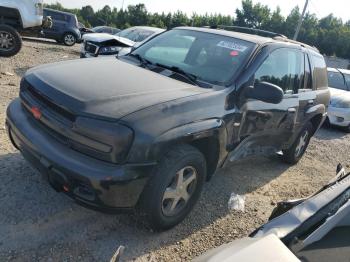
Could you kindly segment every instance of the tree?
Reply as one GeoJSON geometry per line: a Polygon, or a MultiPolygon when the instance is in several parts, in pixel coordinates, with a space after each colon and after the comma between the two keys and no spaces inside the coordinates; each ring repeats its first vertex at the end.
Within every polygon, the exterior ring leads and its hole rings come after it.
{"type": "Polygon", "coordinates": [[[139,4],[137,5],[129,5],[128,8],[128,21],[131,25],[135,26],[146,25],[148,21],[148,13],[146,8],[144,4],[139,4]]]}
{"type": "Polygon", "coordinates": [[[243,0],[242,3],[242,10],[238,9],[236,9],[236,19],[235,24],[238,26],[254,28],[262,29],[265,28],[268,23],[270,19],[271,14],[270,13],[270,9],[265,5],[261,5],[260,3],[253,5],[253,4],[252,0],[243,0]]]}

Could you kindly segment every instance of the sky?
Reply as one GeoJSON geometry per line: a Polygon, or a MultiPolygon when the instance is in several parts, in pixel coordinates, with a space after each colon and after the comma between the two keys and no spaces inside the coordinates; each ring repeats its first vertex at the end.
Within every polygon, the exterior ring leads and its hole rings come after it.
{"type": "MultiPolygon", "coordinates": [[[[124,0],[124,8],[125,7],[133,4],[144,3],[146,6],[148,11],[153,12],[173,12],[180,10],[190,15],[194,12],[199,14],[212,13],[220,13],[226,15],[233,15],[235,10],[241,6],[241,0],[160,0],[124,0]]],[[[350,0],[335,0],[331,1],[321,0],[310,0],[308,11],[316,14],[319,18],[324,17],[331,13],[332,13],[337,17],[339,17],[346,21],[350,20],[350,0]]],[[[45,3],[54,3],[58,1],[66,7],[71,8],[78,8],[87,5],[91,5],[95,10],[100,9],[107,5],[113,7],[122,8],[123,0],[44,0],[45,3]]],[[[297,5],[302,9],[306,0],[253,0],[254,3],[261,3],[268,6],[272,9],[274,9],[279,5],[282,11],[285,16],[289,14],[293,7],[297,5]]]]}

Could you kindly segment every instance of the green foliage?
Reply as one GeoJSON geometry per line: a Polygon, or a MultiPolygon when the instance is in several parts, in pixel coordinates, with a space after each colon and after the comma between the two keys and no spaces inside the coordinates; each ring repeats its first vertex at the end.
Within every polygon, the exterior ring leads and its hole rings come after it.
{"type": "MultiPolygon", "coordinates": [[[[234,25],[261,29],[275,32],[283,34],[290,38],[294,35],[297,24],[301,14],[299,8],[295,7],[287,17],[283,17],[280,7],[273,11],[266,6],[259,3],[254,4],[252,0],[242,0],[242,9],[235,9],[235,18],[232,16],[224,16],[220,14],[209,14],[199,15],[195,13],[189,16],[181,11],[173,13],[152,13],[148,12],[144,4],[131,5],[122,11],[115,8],[111,9],[108,5],[100,10],[96,11],[89,5],[85,6],[80,9],[69,9],[65,8],[58,2],[54,4],[46,5],[46,7],[54,9],[73,13],[77,15],[79,21],[83,23],[88,27],[92,26],[107,25],[114,26],[123,29],[131,26],[144,25],[170,29],[179,26],[193,26],[197,27],[223,25],[234,25]]],[[[350,58],[350,21],[345,23],[331,14],[324,18],[319,19],[313,14],[307,13],[304,20],[299,36],[298,40],[307,44],[318,47],[322,54],[331,55],[335,55],[345,58],[350,58]]]]}

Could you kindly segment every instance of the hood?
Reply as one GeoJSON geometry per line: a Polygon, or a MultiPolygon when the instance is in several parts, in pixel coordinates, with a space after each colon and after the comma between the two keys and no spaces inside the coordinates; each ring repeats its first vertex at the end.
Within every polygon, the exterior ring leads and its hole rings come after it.
{"type": "Polygon", "coordinates": [[[340,102],[349,102],[350,104],[350,92],[348,91],[333,88],[329,88],[331,95],[331,100],[330,102],[333,106],[339,103],[340,102]]]}
{"type": "Polygon", "coordinates": [[[120,44],[125,45],[131,47],[135,45],[135,42],[132,41],[126,38],[121,37],[114,35],[103,33],[91,33],[87,34],[86,33],[83,37],[83,40],[97,43],[101,43],[109,41],[115,41],[116,45],[120,44]]]}
{"type": "Polygon", "coordinates": [[[332,98],[334,96],[346,96],[350,98],[350,92],[345,90],[338,89],[330,87],[329,88],[332,98]]]}
{"type": "Polygon", "coordinates": [[[158,104],[185,97],[212,91],[211,90],[198,87],[170,78],[148,70],[119,60],[114,58],[72,60],[38,67],[28,71],[25,77],[26,81],[34,88],[58,105],[71,111],[77,115],[91,115],[117,119],[139,110],[158,104]]]}

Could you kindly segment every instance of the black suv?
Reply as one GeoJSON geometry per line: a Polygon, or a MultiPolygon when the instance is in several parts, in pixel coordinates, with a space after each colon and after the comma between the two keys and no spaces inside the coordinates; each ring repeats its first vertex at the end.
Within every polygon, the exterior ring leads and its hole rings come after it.
{"type": "Polygon", "coordinates": [[[155,229],[167,229],[182,221],[197,202],[204,184],[220,168],[228,161],[233,161],[252,155],[267,155],[282,151],[284,160],[294,165],[302,157],[311,138],[325,119],[330,97],[328,87],[326,65],[324,59],[316,49],[274,34],[268,37],[223,30],[181,27],[164,33],[144,44],[125,57],[114,57],[102,59],[74,60],[36,68],[28,71],[21,83],[20,96],[9,105],[7,112],[7,127],[12,142],[33,165],[40,170],[56,190],[64,192],[84,205],[108,211],[118,211],[136,207],[141,209],[155,229]]]}
{"type": "Polygon", "coordinates": [[[76,15],[70,13],[44,8],[44,17],[51,17],[53,21],[52,27],[47,29],[43,29],[43,36],[46,38],[53,39],[60,43],[62,43],[68,46],[72,46],[77,43],[81,41],[81,34],[79,28],[79,24],[76,15]]]}

